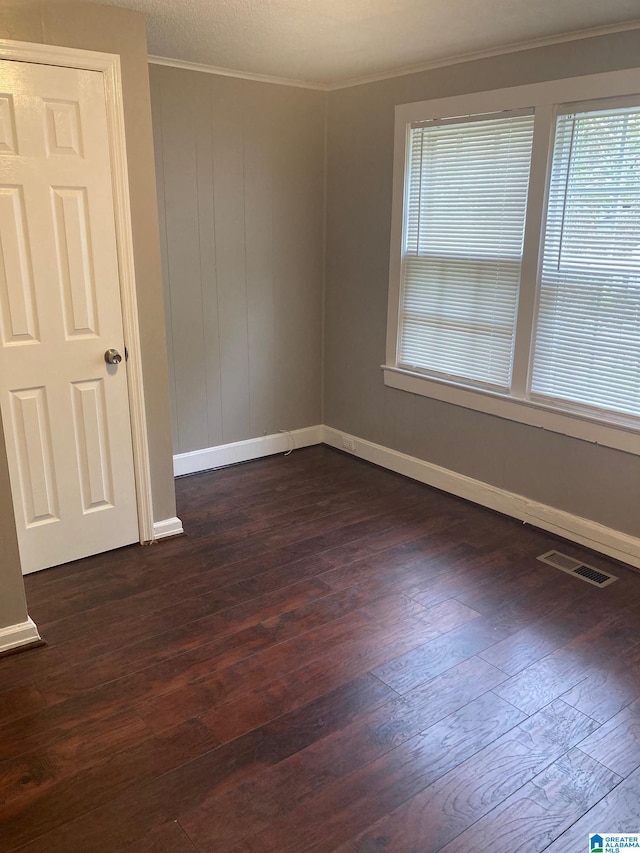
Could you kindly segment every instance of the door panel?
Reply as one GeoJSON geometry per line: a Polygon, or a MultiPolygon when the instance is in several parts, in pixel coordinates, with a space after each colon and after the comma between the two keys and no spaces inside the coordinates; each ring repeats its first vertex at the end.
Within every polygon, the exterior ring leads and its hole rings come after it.
{"type": "Polygon", "coordinates": [[[100,508],[113,506],[113,486],[112,482],[113,462],[109,451],[108,430],[104,384],[102,379],[73,383],[73,408],[75,433],[83,508],[84,513],[100,508]]]}
{"type": "Polygon", "coordinates": [[[2,332],[4,345],[33,342],[38,342],[37,320],[35,313],[35,303],[31,262],[31,250],[27,237],[24,199],[21,187],[5,187],[0,190],[0,225],[2,261],[0,265],[0,302],[2,310],[2,332]]]}
{"type": "Polygon", "coordinates": [[[83,156],[79,105],[75,103],[70,103],[63,101],[55,101],[43,99],[46,117],[46,144],[48,156],[62,154],[83,156]]]}
{"type": "Polygon", "coordinates": [[[126,363],[106,365],[103,353],[112,347],[124,354],[124,346],[110,164],[109,139],[102,74],[96,72],[0,60],[0,406],[4,423],[23,571],[32,571],[138,541],[138,524],[126,371],[126,363]]]}
{"type": "Polygon", "coordinates": [[[0,95],[0,151],[4,153],[16,153],[16,144],[15,123],[13,101],[12,95],[0,95]]]}
{"type": "Polygon", "coordinates": [[[95,285],[91,260],[91,242],[86,188],[74,189],[52,188],[53,211],[59,274],[62,290],[62,297],[66,334],[67,338],[78,336],[96,336],[98,332],[96,309],[95,285]]]}
{"type": "Polygon", "coordinates": [[[13,433],[15,437],[19,479],[17,487],[23,498],[24,521],[27,528],[53,521],[59,521],[58,506],[58,492],[53,461],[50,420],[45,388],[41,387],[18,391],[10,391],[13,433]]]}

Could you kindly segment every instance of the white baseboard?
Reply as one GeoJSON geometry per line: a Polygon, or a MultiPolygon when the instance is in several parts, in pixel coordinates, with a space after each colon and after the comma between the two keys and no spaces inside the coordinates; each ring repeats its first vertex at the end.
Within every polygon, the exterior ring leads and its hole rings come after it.
{"type": "MultiPolygon", "coordinates": [[[[527,498],[422,460],[324,425],[307,428],[214,447],[174,456],[174,472],[176,476],[208,470],[320,443],[324,443],[375,464],[553,533],[636,567],[640,569],[640,539],[590,520],[527,498]]],[[[170,519],[153,524],[156,538],[182,533],[182,526],[179,519],[170,519]]]]}
{"type": "Polygon", "coordinates": [[[0,653],[6,652],[41,640],[37,627],[31,618],[27,617],[27,621],[10,626],[0,628],[0,653]]]}
{"type": "Polygon", "coordinates": [[[321,443],[323,426],[317,425],[311,427],[284,432],[180,454],[174,456],[174,475],[178,476],[222,467],[267,456],[321,443]]]}
{"type": "Polygon", "coordinates": [[[324,443],[385,468],[484,506],[551,532],[636,567],[640,569],[640,539],[589,520],[490,485],[425,461],[328,427],[322,426],[322,439],[324,443]]]}
{"type": "Polygon", "coordinates": [[[156,522],[153,523],[153,532],[154,540],[181,534],[184,532],[181,520],[177,517],[173,517],[156,522]]]}

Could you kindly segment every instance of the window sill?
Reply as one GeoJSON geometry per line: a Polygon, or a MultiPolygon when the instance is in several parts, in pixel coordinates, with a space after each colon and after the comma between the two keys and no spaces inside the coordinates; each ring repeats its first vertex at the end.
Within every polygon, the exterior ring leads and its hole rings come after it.
{"type": "Polygon", "coordinates": [[[631,453],[640,456],[640,433],[634,428],[622,425],[616,425],[583,415],[562,412],[540,403],[507,397],[501,394],[477,389],[465,388],[429,378],[420,374],[389,365],[382,365],[385,385],[394,388],[506,419],[631,453]]]}

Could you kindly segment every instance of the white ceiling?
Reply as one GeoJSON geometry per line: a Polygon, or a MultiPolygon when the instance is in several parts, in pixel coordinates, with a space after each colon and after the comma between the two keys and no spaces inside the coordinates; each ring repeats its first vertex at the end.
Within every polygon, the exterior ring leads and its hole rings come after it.
{"type": "Polygon", "coordinates": [[[640,0],[113,0],[113,4],[139,10],[146,15],[150,54],[250,73],[327,84],[332,84],[501,47],[530,40],[543,39],[579,30],[623,24],[640,18],[640,0]]]}

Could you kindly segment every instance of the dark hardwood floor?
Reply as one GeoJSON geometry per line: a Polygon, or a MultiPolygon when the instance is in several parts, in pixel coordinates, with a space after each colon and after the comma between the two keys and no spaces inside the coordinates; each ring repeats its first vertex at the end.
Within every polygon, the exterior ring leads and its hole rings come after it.
{"type": "Polygon", "coordinates": [[[0,850],[39,853],[188,853],[340,851],[415,853],[585,853],[590,831],[640,832],[640,574],[543,532],[320,446],[177,481],[179,512],[188,535],[145,547],[135,546],[26,577],[29,608],[48,645],[0,659],[0,850]],[[620,576],[609,588],[596,589],[535,559],[554,547],[620,576]]]}

